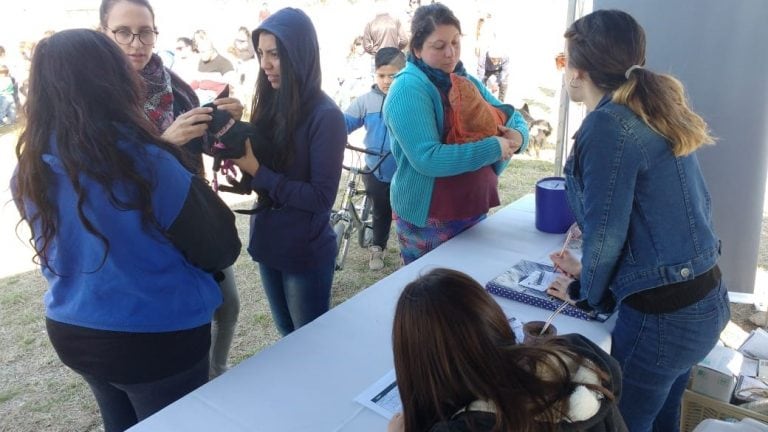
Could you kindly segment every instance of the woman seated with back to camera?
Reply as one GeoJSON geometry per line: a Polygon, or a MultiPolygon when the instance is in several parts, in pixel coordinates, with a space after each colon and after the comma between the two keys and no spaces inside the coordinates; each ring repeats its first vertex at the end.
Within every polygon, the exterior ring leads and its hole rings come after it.
{"type": "Polygon", "coordinates": [[[621,391],[621,378],[618,363],[599,347],[581,335],[575,334],[554,338],[535,346],[519,345],[504,313],[496,302],[474,279],[459,271],[437,268],[421,276],[406,286],[397,303],[392,334],[395,369],[403,410],[391,420],[388,431],[474,432],[575,431],[627,431],[616,405],[621,391]]]}

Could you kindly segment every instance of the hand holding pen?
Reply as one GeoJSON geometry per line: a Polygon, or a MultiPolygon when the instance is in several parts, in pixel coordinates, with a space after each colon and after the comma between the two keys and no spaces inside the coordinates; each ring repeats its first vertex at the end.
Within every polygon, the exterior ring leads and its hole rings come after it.
{"type": "Polygon", "coordinates": [[[568,234],[560,251],[549,255],[554,264],[555,272],[559,271],[565,275],[558,276],[546,292],[550,295],[569,303],[573,303],[569,297],[567,292],[568,286],[573,280],[579,277],[581,269],[581,264],[567,249],[568,245],[573,237],[574,230],[569,230],[568,234]]]}
{"type": "MultiPolygon", "coordinates": [[[[573,231],[569,229],[565,240],[561,249],[556,255],[557,258],[563,258],[563,256],[573,235],[573,231]]],[[[554,271],[557,272],[558,270],[562,270],[559,264],[559,260],[557,260],[553,258],[554,267],[554,271]]]]}

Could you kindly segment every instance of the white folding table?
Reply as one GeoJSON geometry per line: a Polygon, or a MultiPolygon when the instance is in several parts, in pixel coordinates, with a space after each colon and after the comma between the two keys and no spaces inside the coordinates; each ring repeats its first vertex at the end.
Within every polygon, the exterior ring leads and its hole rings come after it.
{"type": "MultiPolygon", "coordinates": [[[[513,203],[409,265],[403,267],[307,325],[241,363],[223,375],[191,393],[130,429],[131,432],[194,431],[270,431],[386,431],[387,419],[355,402],[353,398],[394,367],[391,349],[391,328],[397,297],[405,285],[430,268],[447,267],[465,272],[484,284],[521,259],[547,262],[549,253],[560,249],[565,236],[539,232],[534,225],[534,197],[529,195],[513,203]]],[[[610,332],[615,319],[602,323],[558,316],[555,322],[559,333],[581,333],[605,349],[610,350],[610,332]]],[[[495,297],[506,313],[523,321],[546,319],[550,311],[495,297]]]]}

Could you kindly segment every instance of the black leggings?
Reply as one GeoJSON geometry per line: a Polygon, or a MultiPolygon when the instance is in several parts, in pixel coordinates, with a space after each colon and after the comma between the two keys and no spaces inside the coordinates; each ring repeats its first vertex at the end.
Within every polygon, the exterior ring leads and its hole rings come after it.
{"type": "Polygon", "coordinates": [[[371,245],[380,246],[382,250],[386,250],[392,222],[392,211],[390,203],[390,183],[386,183],[379,180],[372,174],[362,176],[366,191],[373,204],[373,237],[371,245]]]}

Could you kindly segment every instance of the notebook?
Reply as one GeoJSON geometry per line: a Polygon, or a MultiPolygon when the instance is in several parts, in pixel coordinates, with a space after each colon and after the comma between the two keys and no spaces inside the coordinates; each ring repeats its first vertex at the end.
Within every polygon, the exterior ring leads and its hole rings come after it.
{"type": "MultiPolygon", "coordinates": [[[[522,260],[486,284],[486,290],[492,294],[530,305],[553,311],[562,305],[562,301],[546,294],[545,290],[551,280],[554,266],[526,260],[522,260]]],[[[610,314],[590,312],[584,311],[574,306],[569,305],[560,313],[565,315],[586,320],[596,320],[602,322],[608,319],[610,314]]]]}

